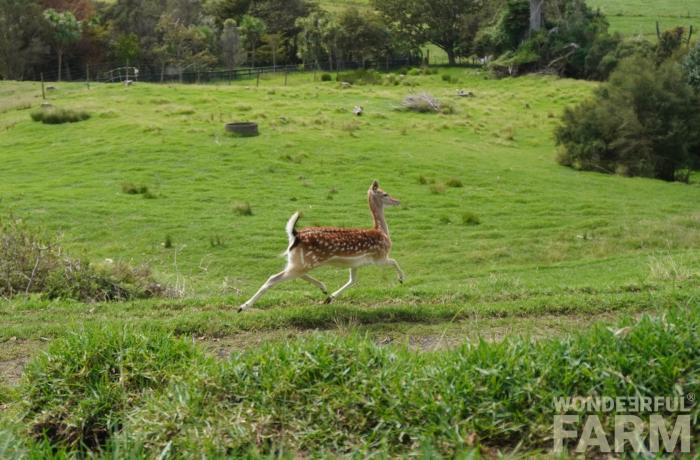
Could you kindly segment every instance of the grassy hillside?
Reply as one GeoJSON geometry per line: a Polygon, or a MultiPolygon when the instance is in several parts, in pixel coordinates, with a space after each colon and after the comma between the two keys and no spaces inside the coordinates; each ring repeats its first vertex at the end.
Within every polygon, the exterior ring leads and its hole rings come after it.
{"type": "MultiPolygon", "coordinates": [[[[263,81],[259,89],[246,83],[214,86],[98,85],[91,89],[63,83],[50,99],[54,105],[91,111],[92,119],[70,125],[45,125],[31,121],[26,110],[6,110],[0,117],[4,132],[0,142],[5,167],[0,172],[0,194],[4,210],[62,235],[67,248],[95,260],[116,259],[153,264],[168,280],[185,282],[188,294],[225,295],[233,304],[250,294],[267,276],[284,266],[278,255],[285,247],[284,223],[296,209],[305,213],[301,225],[363,226],[370,222],[365,193],[374,177],[404,204],[387,212],[397,257],[408,276],[406,286],[397,286],[392,271],[370,268],[361,272],[360,285],[348,293],[347,301],[372,302],[379,298],[443,301],[503,291],[546,292],[579,289],[610,289],[667,282],[669,265],[691,272],[697,268],[700,219],[694,204],[700,196],[700,187],[571,171],[556,164],[551,132],[561,108],[585,97],[591,87],[588,83],[537,77],[498,81],[487,80],[476,73],[453,71],[463,81],[447,85],[437,76],[410,77],[418,86],[371,86],[341,90],[336,83],[313,84],[307,75],[294,77],[291,86],[283,87],[281,79],[263,81]],[[421,115],[395,111],[403,96],[414,90],[427,90],[456,106],[455,115],[421,115]],[[258,138],[236,139],[223,134],[224,120],[256,120],[263,134],[258,138]],[[124,183],[147,185],[154,199],[122,192],[124,183]],[[474,99],[453,97],[457,87],[466,87],[476,92],[474,99]],[[349,112],[356,103],[365,106],[366,116],[357,119],[349,112]],[[252,215],[239,215],[238,203],[250,203],[252,215]],[[470,213],[478,218],[480,225],[464,223],[470,213]],[[163,247],[169,237],[174,247],[163,247]]],[[[260,305],[278,304],[282,299],[305,302],[318,301],[318,293],[305,284],[292,283],[265,297],[260,305]]],[[[17,102],[26,94],[37,95],[37,84],[3,83],[3,92],[17,102]]],[[[328,269],[321,274],[331,287],[343,281],[346,273],[328,269]]]]}
{"type": "MultiPolygon", "coordinates": [[[[31,297],[0,301],[0,458],[23,446],[28,432],[15,418],[30,397],[58,388],[54,401],[59,421],[94,420],[88,411],[115,412],[133,434],[111,446],[119,452],[167,447],[171,432],[161,415],[195,407],[171,406],[179,401],[207,401],[200,414],[214,414],[204,422],[194,408],[178,427],[189,434],[173,447],[181,452],[206,444],[213,452],[240,447],[240,451],[272,452],[274,447],[245,431],[213,444],[199,428],[204,423],[219,430],[239,407],[233,394],[214,383],[215,394],[200,385],[213,382],[275,353],[289,365],[263,367],[265,381],[281,382],[276,373],[316,376],[315,361],[333,355],[362,356],[371,375],[392,375],[394,349],[419,380],[435,370],[433,356],[445,367],[463,355],[446,350],[463,343],[526,336],[516,347],[480,345],[474,355],[495,369],[530,361],[512,358],[512,349],[530,353],[567,347],[568,338],[539,348],[529,340],[564,335],[596,325],[592,336],[608,346],[610,362],[629,363],[629,353],[614,351],[624,342],[607,330],[609,324],[631,325],[642,312],[661,317],[681,306],[695,309],[700,291],[700,186],[571,171],[556,164],[552,133],[562,109],[589,96],[595,84],[543,76],[493,80],[477,70],[447,69],[440,75],[408,75],[400,84],[341,87],[338,83],[313,81],[312,74],[267,77],[260,80],[204,85],[176,85],[58,84],[47,96],[55,107],[88,111],[90,119],[72,124],[48,125],[30,120],[42,100],[38,83],[0,82],[0,219],[12,215],[61,238],[65,251],[103,265],[116,261],[151,264],[160,278],[182,290],[184,298],[95,304],[31,297]],[[403,204],[386,212],[397,258],[408,278],[400,287],[391,268],[361,268],[358,283],[331,306],[317,304],[323,297],[316,288],[299,280],[272,289],[251,311],[238,315],[236,307],[285,264],[279,255],[287,245],[284,224],[296,209],[304,212],[301,225],[369,226],[366,190],[374,178],[403,204]],[[191,368],[192,387],[176,385],[182,372],[167,370],[174,361],[149,345],[119,346],[121,328],[147,332],[168,351],[171,333],[203,344],[208,364],[184,360],[173,365],[191,368]],[[397,110],[406,94],[425,90],[454,108],[452,114],[418,114],[397,110]],[[102,372],[92,359],[129,358],[141,371],[132,374],[142,387],[101,379],[115,367],[107,362],[102,372]],[[250,119],[260,124],[260,137],[236,138],[224,134],[224,122],[250,119]],[[52,344],[49,350],[76,365],[64,366],[52,358],[38,359],[19,387],[25,363],[52,344]],[[95,326],[117,332],[95,344],[72,332],[95,326]],[[62,371],[74,392],[88,402],[63,410],[62,371]],[[84,353],[71,347],[94,350],[117,344],[109,353],[84,353]],[[456,97],[459,87],[475,92],[473,98],[456,97]],[[366,111],[360,118],[350,112],[359,103],[366,111]],[[212,357],[232,357],[226,368],[212,357]],[[96,371],[95,383],[79,370],[96,371]],[[125,391],[147,397],[142,404],[125,391]],[[148,194],[127,193],[147,186],[148,194]],[[180,399],[180,388],[195,399],[180,399]]],[[[317,399],[297,406],[299,416],[274,418],[289,411],[272,390],[269,403],[248,413],[245,424],[269,420],[258,433],[299,453],[293,440],[274,436],[277,430],[316,430],[314,449],[340,453],[354,450],[368,424],[350,425],[328,435],[324,421],[307,425],[304,418],[317,399]]],[[[389,427],[374,439],[390,452],[415,451],[425,444],[447,454],[466,447],[440,408],[431,436],[418,429],[420,417],[405,420],[419,442],[406,447],[389,427]]],[[[352,407],[356,396],[341,397],[354,383],[333,384],[335,372],[326,372],[313,388],[338,407],[352,407]]],[[[676,378],[695,389],[697,380],[689,370],[695,362],[683,354],[660,388],[670,394],[676,378]]],[[[516,443],[480,424],[476,436],[487,446],[510,449],[516,443]]],[[[326,267],[314,273],[332,289],[346,281],[346,271],[326,267]]],[[[520,423],[518,436],[529,437],[529,447],[547,446],[547,434],[520,423]]],[[[669,325],[664,318],[640,330],[676,336],[680,315],[669,325]]],[[[657,346],[639,346],[636,340],[630,343],[644,363],[666,356],[657,346]]],[[[484,395],[483,407],[500,407],[505,399],[498,381],[490,380],[495,393],[484,395]]],[[[47,444],[30,447],[35,458],[63,453],[47,444]]],[[[409,396],[385,403],[394,408],[424,400],[409,396]]],[[[678,343],[696,340],[696,317],[678,343]]],[[[52,420],[39,399],[36,426],[52,420]]],[[[532,421],[520,407],[500,416],[532,421]]],[[[252,385],[246,397],[267,399],[268,393],[252,385]]],[[[528,370],[521,381],[541,389],[528,370]]],[[[581,350],[600,350],[583,337],[581,350]]],[[[467,402],[462,388],[449,397],[467,402]]],[[[621,394],[636,388],[625,379],[621,394]]],[[[189,348],[176,356],[200,356],[189,348]]],[[[464,405],[464,413],[484,410],[464,405]]],[[[498,453],[485,446],[487,459],[498,453]]],[[[544,354],[534,369],[549,361],[544,354]]],[[[597,354],[591,361],[607,366],[597,354]]],[[[396,385],[406,380],[386,377],[396,385]]]]}

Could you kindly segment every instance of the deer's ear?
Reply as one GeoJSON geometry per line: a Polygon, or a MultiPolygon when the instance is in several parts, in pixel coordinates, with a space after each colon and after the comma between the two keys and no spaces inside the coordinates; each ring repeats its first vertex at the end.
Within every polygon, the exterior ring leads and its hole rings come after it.
{"type": "Polygon", "coordinates": [[[379,188],[379,184],[377,180],[374,180],[372,183],[371,188],[374,192],[375,191],[379,188]]]}

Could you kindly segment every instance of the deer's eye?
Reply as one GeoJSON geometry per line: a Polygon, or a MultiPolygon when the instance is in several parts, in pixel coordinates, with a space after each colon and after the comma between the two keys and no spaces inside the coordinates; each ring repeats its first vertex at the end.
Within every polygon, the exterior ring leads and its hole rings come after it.
{"type": "Polygon", "coordinates": [[[388,193],[383,193],[384,198],[385,197],[388,197],[388,193]]]}

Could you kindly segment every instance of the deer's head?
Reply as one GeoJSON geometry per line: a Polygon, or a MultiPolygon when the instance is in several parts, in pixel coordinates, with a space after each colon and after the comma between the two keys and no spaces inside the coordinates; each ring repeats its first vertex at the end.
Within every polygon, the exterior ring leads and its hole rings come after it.
{"type": "Polygon", "coordinates": [[[379,187],[379,184],[377,180],[374,180],[371,185],[368,191],[368,196],[370,203],[380,208],[384,206],[395,206],[400,204],[400,201],[392,197],[387,193],[379,187]]]}

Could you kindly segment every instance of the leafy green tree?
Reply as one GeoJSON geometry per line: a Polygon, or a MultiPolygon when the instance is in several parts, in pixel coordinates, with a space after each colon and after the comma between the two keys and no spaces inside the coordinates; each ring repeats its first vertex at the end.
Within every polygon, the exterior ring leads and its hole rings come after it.
{"type": "Polygon", "coordinates": [[[214,34],[211,30],[204,26],[185,25],[178,19],[168,14],[164,14],[159,21],[158,30],[163,36],[162,44],[157,49],[164,63],[174,65],[178,70],[180,81],[182,81],[184,71],[191,68],[199,73],[215,63],[216,59],[209,51],[214,34]]]}
{"type": "Polygon", "coordinates": [[[0,79],[15,79],[19,80],[25,77],[32,67],[40,62],[47,49],[43,39],[44,25],[41,9],[37,3],[24,0],[0,0],[0,79]]]}
{"type": "Polygon", "coordinates": [[[76,19],[72,12],[66,11],[60,13],[52,9],[48,9],[44,11],[44,17],[48,23],[50,28],[50,34],[52,43],[56,51],[58,60],[58,81],[62,80],[62,64],[63,56],[67,48],[79,40],[81,36],[81,22],[76,19]]]}
{"type": "Polygon", "coordinates": [[[338,51],[342,56],[342,60],[360,62],[364,65],[366,61],[373,59],[377,60],[386,55],[389,51],[391,43],[388,29],[379,16],[370,12],[360,12],[357,8],[351,7],[342,12],[337,20],[338,28],[337,45],[338,51]]]}
{"type": "Polygon", "coordinates": [[[204,12],[214,18],[214,19],[219,27],[223,27],[226,20],[233,19],[239,22],[243,15],[247,14],[251,6],[252,0],[205,0],[203,6],[204,12]]]}
{"type": "Polygon", "coordinates": [[[134,33],[130,33],[118,37],[114,45],[114,52],[119,61],[127,64],[135,62],[140,53],[140,44],[138,38],[134,33]]]}
{"type": "Polygon", "coordinates": [[[297,42],[298,44],[298,54],[305,66],[312,62],[317,69],[320,60],[324,58],[327,48],[324,43],[326,38],[325,33],[328,24],[331,20],[330,15],[326,12],[321,10],[312,13],[308,16],[297,19],[296,23],[300,31],[297,42]]]}
{"type": "Polygon", "coordinates": [[[268,48],[271,54],[273,69],[277,66],[278,57],[280,52],[281,45],[283,42],[283,38],[281,34],[277,33],[266,34],[263,38],[264,46],[268,48]]]}
{"type": "Polygon", "coordinates": [[[458,48],[464,37],[464,28],[474,23],[471,18],[483,4],[483,0],[372,0],[372,4],[386,19],[388,23],[394,24],[416,43],[429,42],[434,44],[446,52],[449,64],[455,65],[458,48]]]}
{"type": "Polygon", "coordinates": [[[678,64],[670,60],[657,67],[653,59],[637,56],[623,60],[607,82],[595,92],[594,98],[564,112],[563,123],[555,132],[556,143],[561,146],[560,163],[579,169],[594,170],[633,176],[647,176],[669,181],[688,179],[683,172],[694,165],[700,150],[700,122],[699,99],[688,84],[678,64]]]}
{"type": "Polygon", "coordinates": [[[245,15],[241,18],[240,29],[241,35],[246,46],[250,50],[251,62],[251,66],[254,67],[256,60],[256,49],[260,46],[262,38],[267,29],[265,22],[262,20],[253,16],[245,15]]]}

